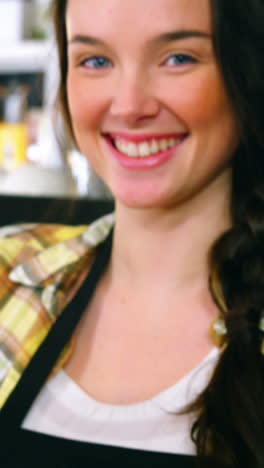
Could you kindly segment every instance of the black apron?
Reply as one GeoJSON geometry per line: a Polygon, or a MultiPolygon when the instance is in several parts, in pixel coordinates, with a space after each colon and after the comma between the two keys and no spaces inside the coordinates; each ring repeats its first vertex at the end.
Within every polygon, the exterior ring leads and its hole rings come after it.
{"type": "Polygon", "coordinates": [[[139,465],[180,468],[194,468],[196,457],[116,447],[100,444],[80,442],[34,432],[29,430],[21,429],[21,425],[33,402],[50,373],[61,351],[69,341],[96,287],[98,281],[110,257],[112,242],[112,232],[98,248],[96,258],[90,272],[77,293],[61,314],[51,329],[47,337],[41,345],[23,374],[19,382],[0,412],[0,468],[49,468],[53,467],[60,468],[75,468],[121,466],[123,467],[139,465]]]}

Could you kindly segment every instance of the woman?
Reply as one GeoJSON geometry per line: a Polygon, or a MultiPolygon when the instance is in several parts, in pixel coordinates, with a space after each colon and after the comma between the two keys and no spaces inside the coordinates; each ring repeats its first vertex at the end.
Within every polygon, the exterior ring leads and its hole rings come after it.
{"type": "Polygon", "coordinates": [[[60,102],[69,129],[76,144],[112,191],[116,203],[115,223],[112,214],[88,227],[72,228],[65,226],[27,226],[3,230],[1,244],[2,260],[2,383],[0,389],[1,412],[0,421],[4,437],[3,461],[29,464],[37,453],[39,467],[55,461],[57,466],[88,466],[98,464],[134,465],[138,461],[154,466],[196,466],[197,459],[204,467],[264,467],[263,346],[263,209],[264,167],[263,112],[264,92],[263,33],[264,5],[262,0],[154,0],[54,0],[54,15],[61,67],[60,102]],[[10,453],[15,444],[18,453],[10,453]]]}

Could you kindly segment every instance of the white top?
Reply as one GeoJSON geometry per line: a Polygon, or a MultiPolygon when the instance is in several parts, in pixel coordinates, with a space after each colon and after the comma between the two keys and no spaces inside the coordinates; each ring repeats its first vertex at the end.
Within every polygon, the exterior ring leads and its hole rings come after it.
{"type": "Polygon", "coordinates": [[[117,446],[163,452],[194,455],[195,447],[190,438],[190,429],[195,418],[193,414],[177,415],[176,413],[193,400],[206,386],[216,365],[220,352],[217,348],[213,348],[204,360],[188,374],[174,385],[148,400],[138,403],[126,405],[112,405],[99,402],[92,398],[83,390],[62,370],[49,380],[38,395],[24,421],[22,427],[31,430],[74,440],[117,446]]]}

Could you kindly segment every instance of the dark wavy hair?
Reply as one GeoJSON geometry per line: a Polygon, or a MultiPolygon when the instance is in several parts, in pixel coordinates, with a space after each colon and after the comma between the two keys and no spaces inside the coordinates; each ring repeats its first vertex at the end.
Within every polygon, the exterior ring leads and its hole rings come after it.
{"type": "MultiPolygon", "coordinates": [[[[239,468],[243,466],[250,468],[264,468],[264,357],[260,350],[264,336],[259,326],[261,315],[264,310],[264,0],[210,0],[215,54],[236,119],[240,134],[240,144],[232,160],[232,195],[231,200],[232,228],[223,234],[211,249],[211,271],[218,279],[218,283],[211,283],[212,294],[217,303],[221,303],[217,297],[220,288],[226,306],[225,317],[227,332],[227,342],[211,380],[205,390],[187,410],[196,410],[197,418],[192,429],[192,438],[196,445],[200,466],[214,468],[239,468]]],[[[66,85],[68,64],[65,18],[67,0],[53,0],[53,15],[59,54],[60,72],[59,103],[69,130],[73,135],[67,99],[66,85]]]]}

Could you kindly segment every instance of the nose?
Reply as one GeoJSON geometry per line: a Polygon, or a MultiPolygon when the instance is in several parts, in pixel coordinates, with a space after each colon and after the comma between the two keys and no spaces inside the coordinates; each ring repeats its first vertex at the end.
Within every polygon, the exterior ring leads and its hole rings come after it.
{"type": "Polygon", "coordinates": [[[113,93],[110,108],[110,115],[117,120],[121,121],[127,125],[134,125],[138,122],[150,118],[156,117],[160,109],[160,102],[150,86],[148,81],[136,77],[132,78],[124,77],[116,83],[115,92],[113,93]]]}

